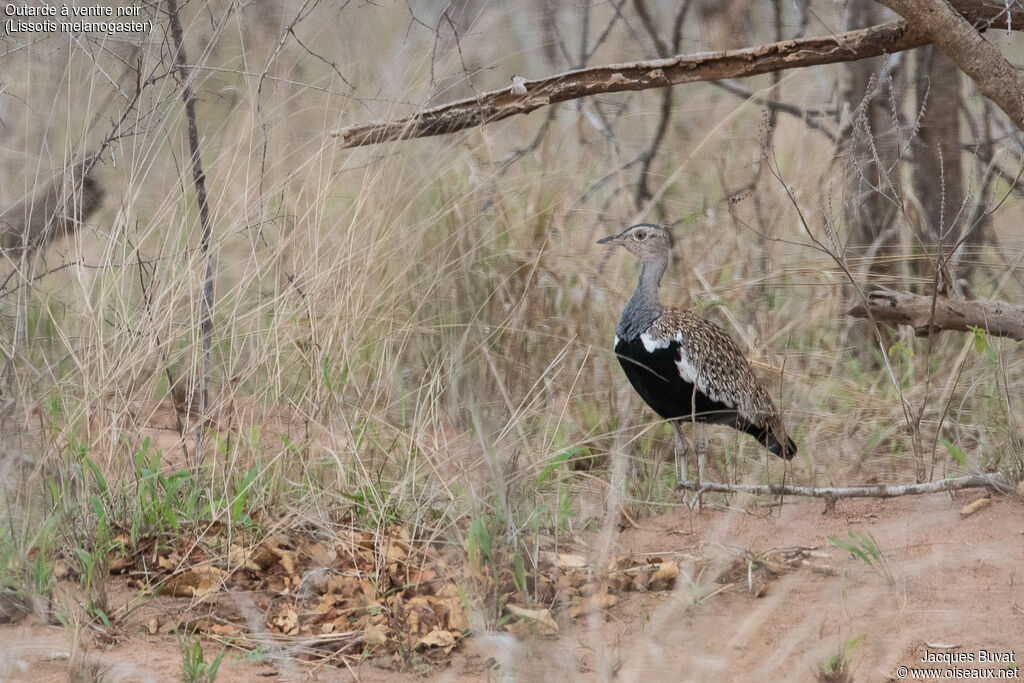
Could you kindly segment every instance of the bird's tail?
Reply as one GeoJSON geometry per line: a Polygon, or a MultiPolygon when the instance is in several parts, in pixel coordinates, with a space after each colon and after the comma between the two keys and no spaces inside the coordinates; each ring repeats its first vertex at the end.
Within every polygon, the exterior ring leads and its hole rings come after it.
{"type": "Polygon", "coordinates": [[[784,434],[782,435],[785,440],[784,444],[780,442],[774,430],[768,429],[750,424],[745,431],[756,438],[764,447],[775,455],[784,459],[789,460],[793,458],[797,452],[797,447],[794,441],[784,434]]]}

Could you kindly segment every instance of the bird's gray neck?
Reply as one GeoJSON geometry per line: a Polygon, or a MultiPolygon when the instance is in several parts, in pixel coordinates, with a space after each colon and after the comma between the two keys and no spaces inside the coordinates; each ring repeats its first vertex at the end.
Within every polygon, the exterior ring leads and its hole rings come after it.
{"type": "Polygon", "coordinates": [[[667,267],[668,260],[667,255],[662,257],[644,261],[642,270],[637,288],[624,310],[617,329],[618,338],[629,340],[636,338],[650,327],[662,314],[662,307],[659,300],[658,291],[662,277],[667,267]]]}

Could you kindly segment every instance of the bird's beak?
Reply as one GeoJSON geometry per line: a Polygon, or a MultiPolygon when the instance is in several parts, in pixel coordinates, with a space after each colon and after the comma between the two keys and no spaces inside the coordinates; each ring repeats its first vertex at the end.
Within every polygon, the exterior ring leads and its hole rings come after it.
{"type": "Polygon", "coordinates": [[[599,244],[612,243],[617,241],[619,235],[611,235],[600,239],[596,242],[599,244]]]}

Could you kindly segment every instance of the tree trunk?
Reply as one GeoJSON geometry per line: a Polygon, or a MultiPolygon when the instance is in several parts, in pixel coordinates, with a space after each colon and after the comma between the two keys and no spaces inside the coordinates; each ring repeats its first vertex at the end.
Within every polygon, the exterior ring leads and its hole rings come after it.
{"type": "MultiPolygon", "coordinates": [[[[851,135],[844,207],[844,218],[848,233],[847,246],[861,252],[879,255],[896,244],[895,236],[887,234],[897,214],[893,193],[897,173],[898,151],[893,121],[892,105],[888,96],[890,87],[898,93],[895,73],[885,72],[886,56],[849,63],[846,67],[846,82],[843,89],[843,99],[850,112],[851,135]]],[[[877,24],[887,20],[885,10],[872,0],[849,0],[847,26],[851,28],[877,24]]],[[[868,267],[872,272],[889,271],[890,267],[875,259],[868,267]]]]}
{"type": "Polygon", "coordinates": [[[920,144],[915,147],[914,189],[923,206],[926,223],[923,227],[929,240],[934,243],[941,239],[943,243],[953,242],[960,234],[961,209],[964,197],[962,178],[960,148],[960,84],[959,69],[951,59],[930,44],[918,50],[919,58],[917,70],[918,108],[923,110],[919,134],[920,144]]]}
{"type": "MultiPolygon", "coordinates": [[[[920,276],[931,280],[939,254],[945,257],[967,227],[965,223],[969,212],[965,210],[960,147],[960,116],[961,98],[960,71],[954,61],[932,45],[919,48],[916,79],[918,111],[922,111],[918,144],[914,146],[913,188],[921,207],[921,226],[916,226],[922,242],[931,256],[915,262],[915,272],[920,276]]],[[[949,268],[940,275],[939,282],[945,290],[956,280],[949,268]]]]}

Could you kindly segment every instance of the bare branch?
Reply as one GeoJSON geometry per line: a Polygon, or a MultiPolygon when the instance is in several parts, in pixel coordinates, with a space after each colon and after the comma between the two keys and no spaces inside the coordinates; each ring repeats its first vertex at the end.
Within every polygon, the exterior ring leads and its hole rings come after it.
{"type": "Polygon", "coordinates": [[[984,39],[971,23],[957,12],[947,0],[876,0],[905,18],[913,26],[923,32],[970,77],[976,82],[980,91],[999,106],[1020,129],[1024,131],[1024,84],[1012,66],[992,43],[984,39]]]}
{"type": "Polygon", "coordinates": [[[930,331],[947,330],[968,331],[972,326],[986,329],[990,334],[1024,341],[1024,305],[966,299],[952,299],[942,296],[934,297],[934,319],[932,310],[933,297],[882,288],[877,288],[868,292],[865,299],[867,306],[862,302],[857,303],[848,311],[848,315],[860,318],[874,317],[876,321],[888,323],[892,325],[905,324],[913,326],[917,335],[924,336],[930,331]]]}
{"type": "MultiPolygon", "coordinates": [[[[341,137],[345,147],[355,147],[394,140],[447,134],[533,111],[552,104],[598,94],[649,89],[685,83],[752,76],[786,69],[852,61],[915,48],[931,42],[925,33],[901,21],[827,36],[783,41],[746,49],[678,56],[670,58],[578,69],[521,84],[527,94],[518,94],[509,87],[431,108],[403,119],[358,124],[332,132],[332,136],[341,137]]],[[[1024,28],[1024,11],[1014,11],[1011,23],[1005,10],[970,0],[956,0],[970,20],[980,28],[1024,28]]]]}
{"type": "Polygon", "coordinates": [[[676,483],[676,489],[706,492],[742,493],[767,496],[788,495],[796,495],[831,499],[860,497],[887,498],[909,495],[919,495],[974,488],[985,488],[1008,489],[1014,485],[1003,475],[998,473],[970,475],[927,483],[896,485],[877,485],[846,487],[825,487],[821,488],[786,485],[759,485],[727,484],[711,482],[696,482],[689,480],[676,483]]]}
{"type": "Polygon", "coordinates": [[[825,126],[814,119],[831,115],[828,112],[804,109],[795,105],[766,97],[751,91],[731,81],[714,81],[714,85],[732,94],[742,98],[751,100],[766,107],[773,112],[782,112],[798,118],[810,128],[822,134],[835,144],[840,138],[825,126]]]}
{"type": "Polygon", "coordinates": [[[634,8],[655,47],[656,53],[660,56],[664,56],[670,53],[670,47],[662,40],[655,21],[646,6],[645,0],[634,0],[634,8]]]}
{"type": "MultiPolygon", "coordinates": [[[[638,207],[645,201],[650,200],[653,196],[648,184],[650,170],[669,126],[672,112],[672,88],[668,87],[663,91],[659,120],[654,135],[646,151],[639,156],[642,163],[634,201],[638,207]]],[[[657,47],[659,56],[666,59],[679,50],[682,37],[682,25],[691,4],[689,0],[682,2],[674,18],[671,42],[667,45],[661,40],[642,0],[635,0],[636,10],[643,20],[643,24],[657,47]]]]}

